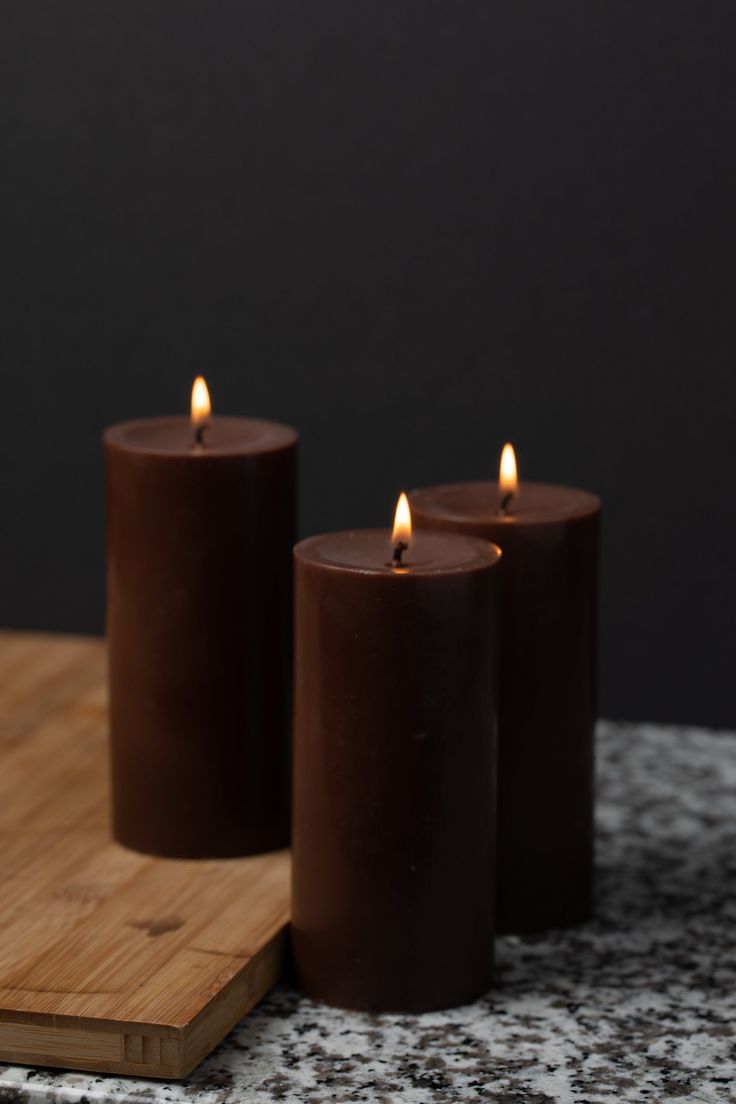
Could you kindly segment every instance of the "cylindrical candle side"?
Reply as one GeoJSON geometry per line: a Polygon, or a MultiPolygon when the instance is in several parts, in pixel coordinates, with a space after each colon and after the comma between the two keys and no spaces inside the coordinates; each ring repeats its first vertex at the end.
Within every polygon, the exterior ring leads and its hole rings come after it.
{"type": "Polygon", "coordinates": [[[497,902],[497,924],[499,932],[534,932],[588,920],[593,910],[594,725],[596,712],[598,547],[600,503],[595,496],[577,489],[525,483],[506,517],[501,514],[499,485],[488,482],[421,489],[410,496],[414,521],[417,528],[467,533],[495,541],[502,549],[499,702],[497,902]]]}
{"type": "Polygon", "coordinates": [[[292,940],[297,982],[308,995],[342,1007],[380,1011],[419,1011],[462,1004],[484,993],[491,983],[493,954],[493,873],[495,809],[495,689],[498,550],[484,541],[420,535],[401,570],[380,563],[391,554],[388,533],[368,532],[320,536],[303,542],[295,549],[295,722],[292,940]],[[345,546],[352,542],[366,553],[362,565],[345,546]],[[442,559],[456,562],[453,568],[437,566],[442,559]]]}
{"type": "Polygon", "coordinates": [[[108,516],[108,629],[113,817],[114,838],[133,849],[168,857],[209,858],[242,855],[285,847],[289,840],[291,633],[291,551],[295,534],[296,433],[288,427],[246,419],[215,419],[208,432],[209,447],[190,450],[191,429],[186,419],[153,419],[114,427],[105,434],[108,516]]]}

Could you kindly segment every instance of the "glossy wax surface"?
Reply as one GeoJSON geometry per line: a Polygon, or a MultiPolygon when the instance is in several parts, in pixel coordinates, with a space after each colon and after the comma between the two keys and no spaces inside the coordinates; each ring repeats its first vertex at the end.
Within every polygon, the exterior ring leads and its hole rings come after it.
{"type": "Polygon", "coordinates": [[[431,532],[420,532],[415,534],[408,549],[403,553],[399,570],[392,562],[394,543],[388,530],[352,530],[312,537],[300,542],[299,555],[302,560],[339,571],[375,574],[394,580],[409,574],[413,577],[441,574],[463,573],[474,570],[484,570],[499,558],[498,548],[489,546],[488,542],[431,532]]]}
{"type": "Polygon", "coordinates": [[[387,565],[392,546],[388,530],[331,534],[302,542],[295,548],[296,677],[292,937],[297,981],[310,996],[343,1007],[381,1011],[424,1010],[464,1003],[487,991],[492,976],[493,874],[495,811],[495,689],[498,551],[488,542],[450,535],[419,534],[406,555],[406,568],[398,572],[387,565]]]}
{"type": "Polygon", "coordinates": [[[497,924],[501,932],[534,932],[579,922],[591,916],[593,905],[593,727],[596,709],[598,538],[599,500],[594,494],[563,486],[523,483],[506,516],[499,516],[501,496],[497,482],[444,485],[416,491],[409,498],[416,527],[475,535],[496,542],[503,550],[500,575],[502,583],[499,699],[497,924]]]}
{"type": "Polygon", "coordinates": [[[104,438],[107,445],[145,454],[158,454],[183,457],[213,458],[217,456],[235,456],[254,455],[291,446],[297,442],[297,432],[288,426],[270,421],[239,417],[213,416],[203,430],[203,448],[195,448],[195,436],[191,421],[187,416],[152,418],[121,423],[107,429],[104,438]]]}
{"type": "Polygon", "coordinates": [[[113,808],[114,833],[119,842],[138,850],[171,857],[224,857],[274,849],[288,844],[291,653],[291,550],[295,537],[296,432],[289,427],[250,419],[215,418],[204,434],[204,447],[195,449],[191,427],[187,418],[158,418],[114,426],[105,433],[108,519],[108,620],[113,808]]]}
{"type": "Polygon", "coordinates": [[[537,483],[521,483],[518,494],[513,497],[504,516],[498,515],[503,496],[496,481],[440,485],[412,492],[411,499],[413,510],[418,510],[423,518],[429,515],[441,522],[455,525],[460,532],[477,532],[480,528],[484,537],[490,529],[497,533],[499,524],[541,525],[561,523],[596,514],[600,508],[600,501],[595,495],[580,489],[561,485],[537,483]]]}

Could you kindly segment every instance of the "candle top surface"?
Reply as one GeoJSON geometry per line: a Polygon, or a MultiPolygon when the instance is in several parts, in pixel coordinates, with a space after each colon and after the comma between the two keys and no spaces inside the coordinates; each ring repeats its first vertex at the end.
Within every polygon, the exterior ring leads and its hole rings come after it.
{"type": "Polygon", "coordinates": [[[155,417],[120,423],[108,428],[104,433],[105,444],[143,453],[176,456],[239,455],[281,450],[294,444],[299,436],[291,426],[271,421],[241,417],[211,416],[204,430],[201,447],[195,447],[195,430],[188,416],[155,417]]]}
{"type": "Polygon", "coordinates": [[[497,546],[483,539],[463,535],[422,531],[415,533],[398,566],[391,563],[394,547],[389,529],[351,530],[324,534],[305,539],[296,546],[295,554],[303,560],[328,568],[369,575],[396,576],[425,576],[455,574],[487,569],[500,559],[501,551],[497,546]]]}
{"type": "Polygon", "coordinates": [[[497,481],[478,481],[421,488],[410,492],[411,508],[424,515],[432,515],[451,521],[473,521],[481,523],[505,523],[544,524],[589,516],[600,510],[600,498],[584,490],[562,485],[526,482],[520,482],[518,493],[513,496],[504,514],[499,513],[503,495],[497,481]]]}

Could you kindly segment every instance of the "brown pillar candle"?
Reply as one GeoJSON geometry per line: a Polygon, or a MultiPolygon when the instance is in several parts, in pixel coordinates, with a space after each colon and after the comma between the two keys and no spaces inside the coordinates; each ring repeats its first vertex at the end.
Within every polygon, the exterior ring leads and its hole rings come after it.
{"type": "MultiPolygon", "coordinates": [[[[441,486],[415,491],[410,497],[415,524],[420,528],[471,534],[497,542],[503,551],[499,698],[497,928],[503,932],[535,932],[589,919],[593,905],[593,730],[596,706],[596,646],[599,498],[584,491],[562,486],[525,483],[515,492],[515,463],[504,484],[478,482],[441,486]]],[[[504,451],[504,466],[511,466],[513,451],[504,451]]]]}
{"type": "MultiPolygon", "coordinates": [[[[155,418],[116,425],[105,432],[108,520],[108,635],[114,836],[121,843],[142,852],[171,857],[227,857],[286,847],[289,839],[289,790],[291,591],[291,551],[295,535],[296,432],[288,426],[244,418],[214,417],[195,410],[192,418],[155,418]]],[[[202,380],[193,391],[193,404],[207,393],[202,380]]]]}
{"type": "Polygon", "coordinates": [[[489,988],[492,972],[495,751],[495,681],[498,550],[486,542],[450,534],[418,534],[415,540],[383,530],[327,534],[303,541],[295,548],[295,603],[296,633],[292,939],[297,982],[309,996],[341,1007],[378,1011],[420,1011],[456,1005],[476,998],[489,988]]]}

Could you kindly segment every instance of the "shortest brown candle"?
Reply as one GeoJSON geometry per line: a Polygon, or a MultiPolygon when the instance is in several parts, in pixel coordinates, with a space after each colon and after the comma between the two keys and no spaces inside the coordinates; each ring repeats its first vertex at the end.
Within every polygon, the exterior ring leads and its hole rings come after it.
{"type": "Polygon", "coordinates": [[[310,996],[341,1007],[377,1011],[421,1011],[453,1006],[478,998],[491,984],[493,955],[493,866],[495,811],[495,688],[498,548],[483,540],[451,534],[420,533],[415,540],[397,531],[338,532],[302,541],[295,549],[296,712],[295,725],[292,940],[297,983],[310,996]]]}
{"type": "Polygon", "coordinates": [[[513,449],[505,446],[499,483],[465,483],[426,488],[412,493],[411,504],[417,526],[439,531],[463,532],[498,542],[503,551],[502,570],[498,769],[497,925],[499,932],[532,933],[583,922],[593,911],[594,776],[593,765],[596,671],[597,562],[600,503],[596,496],[576,488],[528,482],[518,486],[513,449]]]}

